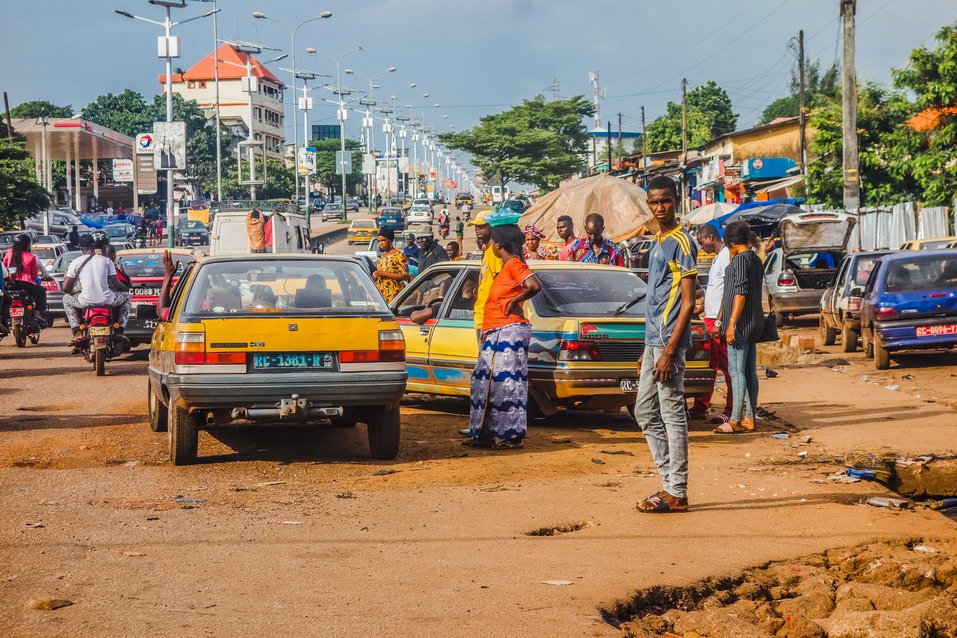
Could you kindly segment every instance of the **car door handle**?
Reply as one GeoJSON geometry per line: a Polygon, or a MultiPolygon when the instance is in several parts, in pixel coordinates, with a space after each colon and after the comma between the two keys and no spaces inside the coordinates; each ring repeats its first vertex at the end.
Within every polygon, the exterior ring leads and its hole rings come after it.
{"type": "Polygon", "coordinates": [[[430,329],[428,326],[423,326],[419,328],[419,334],[424,336],[428,336],[430,329]]]}

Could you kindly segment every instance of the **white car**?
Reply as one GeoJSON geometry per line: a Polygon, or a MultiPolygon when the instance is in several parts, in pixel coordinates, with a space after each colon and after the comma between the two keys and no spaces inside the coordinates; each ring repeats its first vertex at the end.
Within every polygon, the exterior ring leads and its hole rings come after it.
{"type": "Polygon", "coordinates": [[[430,209],[433,203],[430,199],[426,198],[418,198],[413,200],[412,206],[428,206],[430,209]]]}
{"type": "Polygon", "coordinates": [[[53,264],[58,257],[67,251],[67,245],[63,242],[55,244],[46,243],[33,245],[31,250],[37,258],[39,262],[43,264],[44,268],[50,270],[53,264]]]}
{"type": "Polygon", "coordinates": [[[433,220],[433,215],[431,206],[417,205],[413,205],[409,210],[406,219],[407,223],[426,223],[431,224],[433,220]]]}

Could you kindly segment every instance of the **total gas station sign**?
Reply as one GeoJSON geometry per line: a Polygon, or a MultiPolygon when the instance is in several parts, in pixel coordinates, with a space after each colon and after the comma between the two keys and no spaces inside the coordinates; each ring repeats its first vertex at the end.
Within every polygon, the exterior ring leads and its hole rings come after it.
{"type": "Polygon", "coordinates": [[[135,144],[136,152],[139,154],[154,153],[156,149],[155,139],[152,133],[145,133],[136,135],[135,144]]]}

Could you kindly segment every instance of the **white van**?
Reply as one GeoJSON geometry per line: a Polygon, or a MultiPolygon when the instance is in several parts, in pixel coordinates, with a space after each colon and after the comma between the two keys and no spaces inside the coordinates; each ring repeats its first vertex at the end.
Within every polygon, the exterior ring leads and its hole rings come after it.
{"type": "MultiPolygon", "coordinates": [[[[244,254],[250,252],[246,227],[246,217],[249,211],[220,211],[214,217],[210,241],[210,256],[244,254]]],[[[284,253],[307,253],[311,251],[309,230],[304,216],[299,213],[275,213],[267,215],[267,219],[272,219],[273,227],[274,247],[269,247],[269,252],[284,253]]]]}

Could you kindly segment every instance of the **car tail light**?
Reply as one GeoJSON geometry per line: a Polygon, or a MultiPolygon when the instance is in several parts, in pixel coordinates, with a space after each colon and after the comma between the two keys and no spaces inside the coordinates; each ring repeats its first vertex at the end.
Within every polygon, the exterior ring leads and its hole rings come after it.
{"type": "Polygon", "coordinates": [[[790,273],[783,272],[778,276],[777,284],[781,286],[794,286],[796,282],[794,278],[790,273]]]}
{"type": "Polygon", "coordinates": [[[849,297],[847,305],[849,311],[859,311],[861,307],[862,303],[862,298],[858,297],[849,297]]]}
{"type": "Polygon", "coordinates": [[[58,292],[60,289],[58,283],[54,280],[44,280],[42,283],[43,288],[48,291],[54,292],[58,292]]]}
{"type": "Polygon", "coordinates": [[[189,333],[177,333],[174,351],[174,363],[177,365],[202,365],[206,363],[205,340],[205,333],[201,332],[193,332],[189,333]]]}
{"type": "Polygon", "coordinates": [[[591,341],[566,340],[562,342],[559,358],[560,361],[600,361],[602,358],[596,343],[591,341]]]}
{"type": "Polygon", "coordinates": [[[876,318],[885,320],[890,319],[895,319],[899,318],[899,314],[896,308],[890,307],[885,307],[881,306],[876,308],[876,318]]]}
{"type": "Polygon", "coordinates": [[[379,360],[385,362],[400,362],[405,361],[405,344],[403,335],[401,330],[388,330],[379,332],[379,360]]]}
{"type": "Polygon", "coordinates": [[[368,350],[366,351],[343,351],[339,352],[339,359],[340,363],[370,363],[379,361],[379,350],[368,350]]]}
{"type": "Polygon", "coordinates": [[[686,352],[686,361],[710,361],[710,345],[709,335],[706,326],[702,324],[695,324],[691,326],[692,346],[686,352]]]}

